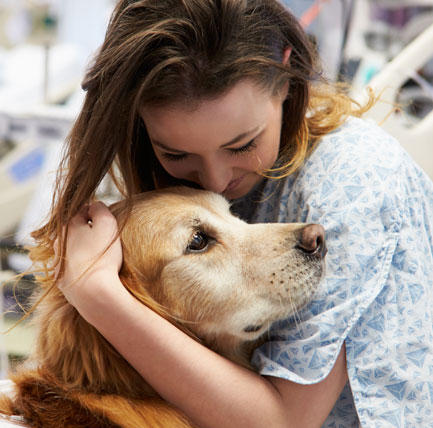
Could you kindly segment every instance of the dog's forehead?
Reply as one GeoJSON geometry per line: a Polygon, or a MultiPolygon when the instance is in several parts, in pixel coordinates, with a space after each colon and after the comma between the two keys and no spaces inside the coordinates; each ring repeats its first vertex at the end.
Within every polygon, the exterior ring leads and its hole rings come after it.
{"type": "Polygon", "coordinates": [[[209,213],[220,214],[229,212],[230,206],[229,202],[222,196],[212,192],[192,189],[176,188],[173,190],[169,190],[161,192],[154,192],[145,202],[147,209],[156,211],[160,210],[165,211],[169,210],[173,215],[195,211],[201,212],[208,211],[209,213]]]}
{"type": "MultiPolygon", "coordinates": [[[[161,191],[151,192],[141,195],[135,200],[132,215],[138,222],[141,226],[149,230],[150,234],[152,230],[164,228],[166,232],[174,229],[178,226],[188,226],[195,227],[204,223],[210,223],[215,224],[221,221],[225,222],[230,221],[235,218],[230,211],[230,204],[225,198],[218,194],[212,192],[185,188],[174,188],[161,191]]],[[[132,218],[128,218],[127,223],[131,223],[132,218]]]]}

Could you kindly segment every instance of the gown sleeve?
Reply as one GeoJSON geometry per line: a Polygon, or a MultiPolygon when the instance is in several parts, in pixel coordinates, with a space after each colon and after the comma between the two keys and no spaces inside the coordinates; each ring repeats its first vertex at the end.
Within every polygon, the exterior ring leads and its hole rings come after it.
{"type": "Polygon", "coordinates": [[[419,420],[433,424],[433,321],[433,184],[394,140],[372,123],[354,119],[340,130],[326,137],[320,144],[279,200],[279,221],[298,221],[320,223],[325,227],[328,252],[326,259],[326,275],[310,303],[295,315],[274,324],[271,329],[270,340],[255,351],[251,363],[261,374],[280,377],[302,384],[316,383],[324,379],[333,367],[342,345],[346,344],[347,368],[353,397],[362,426],[419,426],[419,420]]]}

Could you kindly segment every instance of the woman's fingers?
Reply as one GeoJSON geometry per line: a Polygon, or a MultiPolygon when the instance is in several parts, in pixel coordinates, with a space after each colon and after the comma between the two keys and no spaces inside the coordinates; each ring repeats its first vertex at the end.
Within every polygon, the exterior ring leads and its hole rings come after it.
{"type": "Polygon", "coordinates": [[[101,201],[95,201],[87,206],[88,210],[87,214],[89,219],[93,219],[94,216],[98,216],[107,215],[112,216],[112,215],[108,207],[101,201]]]}
{"type": "Polygon", "coordinates": [[[60,286],[63,290],[68,284],[75,283],[78,278],[89,278],[96,272],[114,271],[119,273],[122,263],[122,250],[120,240],[118,236],[118,227],[116,219],[105,204],[101,202],[94,203],[83,206],[71,220],[68,227],[64,226],[62,230],[63,238],[67,232],[66,251],[63,255],[59,244],[64,240],[57,238],[54,244],[54,251],[56,258],[56,275],[59,274],[60,264],[60,256],[64,257],[65,263],[60,286]]]}
{"type": "Polygon", "coordinates": [[[83,225],[87,224],[88,216],[89,204],[84,204],[75,215],[69,222],[69,226],[76,226],[83,225]]]}
{"type": "Polygon", "coordinates": [[[98,202],[93,203],[89,206],[88,213],[88,219],[92,224],[92,226],[105,227],[109,229],[113,229],[117,232],[118,228],[117,225],[117,221],[107,206],[102,202],[98,201],[98,202]]]}
{"type": "MultiPolygon", "coordinates": [[[[71,219],[69,223],[70,227],[72,226],[77,227],[77,226],[87,224],[89,204],[84,204],[80,209],[76,215],[71,219]]],[[[67,229],[66,225],[63,225],[61,231],[61,236],[57,236],[54,242],[53,247],[56,265],[58,266],[58,258],[61,256],[62,250],[60,243],[64,241],[66,234],[67,229]]]]}

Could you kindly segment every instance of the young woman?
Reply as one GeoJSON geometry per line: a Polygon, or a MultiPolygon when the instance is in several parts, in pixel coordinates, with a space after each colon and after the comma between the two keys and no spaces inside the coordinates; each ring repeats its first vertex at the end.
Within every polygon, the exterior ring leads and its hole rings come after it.
{"type": "Polygon", "coordinates": [[[314,50],[293,16],[275,0],[121,0],[115,9],[104,42],[85,78],[86,100],[70,136],[50,221],[33,235],[38,243],[32,254],[36,261],[58,254],[61,290],[87,321],[94,325],[162,396],[184,411],[199,427],[408,427],[433,426],[433,314],[433,185],[394,140],[372,123],[355,118],[364,112],[340,92],[321,81],[314,50]],[[252,362],[258,373],[243,369],[198,344],[130,296],[117,278],[123,256],[117,236],[118,225],[102,202],[90,203],[102,178],[116,164],[116,180],[124,196],[173,184],[185,184],[218,192],[233,201],[233,210],[250,222],[319,222],[327,229],[327,276],[313,301],[295,317],[272,326],[270,341],[255,351],[252,362]],[[108,247],[96,263],[89,263],[108,247]]]}

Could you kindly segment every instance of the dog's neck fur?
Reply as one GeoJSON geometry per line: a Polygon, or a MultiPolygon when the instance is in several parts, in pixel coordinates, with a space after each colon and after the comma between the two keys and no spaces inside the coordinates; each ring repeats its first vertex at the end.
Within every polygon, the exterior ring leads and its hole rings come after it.
{"type": "Polygon", "coordinates": [[[243,341],[233,335],[226,333],[212,334],[212,335],[200,333],[197,334],[192,332],[184,326],[177,323],[173,322],[178,328],[207,347],[235,363],[251,370],[250,359],[252,353],[255,348],[264,342],[264,338],[262,337],[252,341],[243,341]]]}
{"type": "MultiPolygon", "coordinates": [[[[51,372],[66,389],[84,389],[89,392],[98,394],[105,393],[122,395],[131,398],[156,395],[156,393],[116,350],[103,338],[97,330],[85,321],[56,288],[38,308],[36,320],[39,330],[33,361],[43,368],[51,372]],[[57,346],[61,336],[61,348],[57,346]],[[58,343],[54,348],[51,343],[58,343]],[[95,358],[102,355],[104,358],[95,358]],[[50,311],[45,310],[46,306],[50,311]]],[[[243,342],[233,336],[214,336],[199,340],[205,345],[234,362],[246,368],[250,368],[249,358],[253,349],[258,345],[257,341],[249,342],[243,342]]],[[[179,328],[197,340],[196,336],[184,326],[177,324],[179,328]]]]}
{"type": "Polygon", "coordinates": [[[117,351],[104,339],[96,329],[85,321],[57,289],[53,289],[38,309],[35,321],[39,329],[34,354],[31,359],[39,366],[53,374],[66,389],[81,389],[98,394],[116,394],[134,398],[146,395],[156,396],[154,391],[117,351]]]}
{"type": "Polygon", "coordinates": [[[250,360],[251,355],[254,349],[264,342],[262,338],[252,341],[241,341],[237,338],[231,335],[222,335],[212,338],[206,338],[205,345],[219,354],[245,368],[251,369],[250,360]]]}

